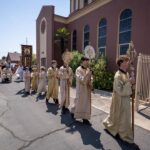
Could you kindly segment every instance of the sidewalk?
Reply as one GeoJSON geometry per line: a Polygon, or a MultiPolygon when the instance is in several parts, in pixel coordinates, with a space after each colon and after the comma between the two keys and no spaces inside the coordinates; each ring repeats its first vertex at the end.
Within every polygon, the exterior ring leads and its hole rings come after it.
{"type": "MultiPolygon", "coordinates": [[[[92,106],[107,113],[109,113],[111,103],[111,99],[112,93],[107,92],[99,90],[95,90],[93,94],[92,92],[92,106]]],[[[140,109],[140,113],[137,113],[135,110],[135,125],[136,125],[150,131],[150,107],[142,106],[141,104],[140,109]]],[[[72,98],[75,98],[76,91],[75,88],[71,88],[70,94],[72,98]]]]}

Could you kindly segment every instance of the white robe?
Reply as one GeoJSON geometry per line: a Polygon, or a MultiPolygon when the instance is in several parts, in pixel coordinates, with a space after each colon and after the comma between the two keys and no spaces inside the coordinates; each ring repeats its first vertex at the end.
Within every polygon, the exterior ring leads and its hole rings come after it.
{"type": "Polygon", "coordinates": [[[21,66],[20,65],[17,69],[15,74],[17,74],[15,75],[19,74],[20,80],[23,80],[23,67],[21,66]]]}
{"type": "Polygon", "coordinates": [[[46,80],[47,82],[46,77],[46,73],[47,72],[43,71],[39,73],[39,82],[37,92],[38,93],[46,92],[46,82],[47,84],[46,80]]]}
{"type": "Polygon", "coordinates": [[[92,78],[91,73],[89,69],[90,68],[84,69],[80,66],[76,69],[76,97],[74,102],[74,106],[72,107],[71,112],[74,113],[74,117],[77,119],[90,119],[91,115],[91,96],[92,82],[92,78]]]}
{"type": "Polygon", "coordinates": [[[37,71],[33,71],[31,74],[31,89],[36,92],[38,87],[38,79],[39,73],[37,71]]]}
{"type": "Polygon", "coordinates": [[[68,107],[70,104],[70,87],[72,83],[73,73],[72,69],[69,67],[68,69],[63,66],[62,67],[61,66],[59,70],[60,84],[60,88],[61,98],[60,107],[66,106],[65,107],[65,108],[69,108],[68,107]]]}
{"type": "Polygon", "coordinates": [[[103,123],[107,130],[114,136],[117,134],[119,134],[122,140],[126,141],[130,143],[133,143],[133,134],[131,124],[131,115],[130,100],[130,96],[132,93],[131,85],[129,79],[129,75],[127,74],[122,73],[121,71],[117,71],[114,78],[113,90],[112,101],[110,109],[110,113],[107,118],[103,121],[103,123]]]}
{"type": "Polygon", "coordinates": [[[30,92],[30,82],[31,76],[30,71],[25,71],[24,74],[24,78],[25,88],[25,92],[30,92]]]}
{"type": "Polygon", "coordinates": [[[46,98],[49,99],[50,99],[50,97],[54,99],[58,99],[58,88],[59,90],[58,81],[59,72],[58,68],[52,69],[54,68],[50,67],[47,72],[48,80],[48,88],[46,98]]]}

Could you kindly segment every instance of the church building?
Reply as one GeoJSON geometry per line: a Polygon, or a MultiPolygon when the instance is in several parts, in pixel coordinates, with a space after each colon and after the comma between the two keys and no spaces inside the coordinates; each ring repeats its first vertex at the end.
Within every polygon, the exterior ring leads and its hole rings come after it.
{"type": "MultiPolygon", "coordinates": [[[[43,6],[38,17],[36,21],[36,44],[37,56],[40,67],[42,65],[49,67],[52,59],[56,59],[59,63],[60,66],[62,62],[61,57],[62,53],[58,45],[55,40],[55,34],[57,29],[65,27],[71,32],[69,39],[66,46],[70,51],[75,50],[82,52],[87,45],[93,46],[97,55],[103,54],[107,57],[109,69],[112,70],[116,69],[116,58],[120,55],[125,54],[129,46],[130,41],[132,40],[136,49],[137,53],[150,54],[150,37],[149,39],[150,31],[150,0],[70,0],[70,13],[68,17],[60,16],[55,14],[55,7],[50,5],[48,6],[43,6]]],[[[62,10],[64,6],[63,5],[62,10]]]]}

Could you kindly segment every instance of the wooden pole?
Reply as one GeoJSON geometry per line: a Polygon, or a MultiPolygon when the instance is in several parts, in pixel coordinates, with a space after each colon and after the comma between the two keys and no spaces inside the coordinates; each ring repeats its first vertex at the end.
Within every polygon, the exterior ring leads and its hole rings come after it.
{"type": "MultiPolygon", "coordinates": [[[[129,47],[127,51],[127,54],[130,58],[130,68],[131,78],[134,79],[135,79],[135,75],[134,71],[135,71],[134,65],[134,61],[136,57],[136,52],[134,48],[134,47],[132,40],[129,44],[129,47]]],[[[135,84],[133,84],[132,87],[132,97],[131,95],[132,101],[132,125],[133,137],[134,139],[134,106],[135,92],[135,84]]]]}
{"type": "Polygon", "coordinates": [[[132,96],[132,126],[133,136],[134,138],[134,100],[135,96],[134,95],[135,91],[136,90],[132,89],[132,93],[133,91],[132,96]]]}

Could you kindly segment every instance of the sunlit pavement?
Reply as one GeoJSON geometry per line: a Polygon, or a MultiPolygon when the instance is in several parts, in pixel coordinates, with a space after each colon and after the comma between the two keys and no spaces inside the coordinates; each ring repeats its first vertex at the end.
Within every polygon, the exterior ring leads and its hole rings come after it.
{"type": "MultiPolygon", "coordinates": [[[[45,98],[41,96],[36,102],[36,95],[25,95],[23,89],[24,85],[23,81],[19,83],[14,82],[6,84],[0,84],[0,150],[49,150],[92,150],[96,149],[111,150],[132,150],[136,149],[138,145],[141,150],[149,150],[149,146],[150,132],[138,126],[135,126],[135,141],[136,145],[131,145],[126,143],[122,141],[118,138],[115,138],[110,135],[104,130],[104,126],[102,124],[102,120],[107,116],[106,112],[109,110],[111,98],[108,94],[108,96],[101,94],[97,93],[94,95],[92,95],[92,105],[95,107],[92,107],[92,115],[91,120],[92,126],[83,125],[81,120],[75,122],[71,119],[69,111],[65,115],[61,115],[60,109],[54,104],[52,100],[48,101],[50,102],[46,106],[45,98]],[[102,102],[100,104],[100,98],[102,102]],[[105,101],[107,101],[107,106],[105,101]]],[[[71,104],[75,96],[75,90],[71,88],[71,104]]]]}

